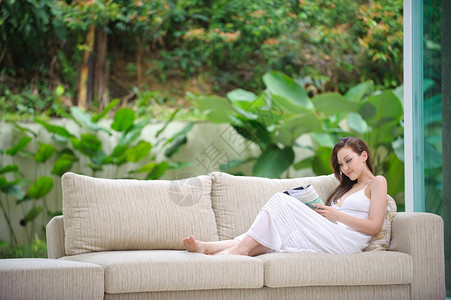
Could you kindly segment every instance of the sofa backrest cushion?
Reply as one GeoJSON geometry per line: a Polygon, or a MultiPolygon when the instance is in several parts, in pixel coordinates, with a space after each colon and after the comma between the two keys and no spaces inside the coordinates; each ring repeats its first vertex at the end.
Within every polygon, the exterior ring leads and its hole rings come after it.
{"type": "Polygon", "coordinates": [[[324,202],[329,195],[338,184],[338,182],[333,175],[320,176],[288,179],[271,179],[258,177],[240,176],[233,176],[226,173],[218,172],[214,172],[209,174],[212,179],[212,188],[211,197],[213,209],[215,213],[218,230],[218,235],[220,240],[232,239],[248,230],[260,210],[272,195],[278,192],[282,192],[287,189],[297,187],[303,185],[312,184],[315,189],[324,202]]]}
{"type": "Polygon", "coordinates": [[[211,188],[211,180],[209,176],[201,176],[180,180],[169,181],[163,180],[104,179],[85,176],[72,173],[65,173],[62,178],[63,206],[66,256],[96,251],[121,250],[169,249],[183,249],[182,239],[191,234],[202,240],[211,241],[218,240],[214,213],[212,209],[210,196],[211,188]]]}
{"type": "Polygon", "coordinates": [[[396,203],[393,198],[389,195],[387,195],[387,204],[385,214],[384,221],[380,230],[377,234],[372,236],[368,245],[363,251],[386,250],[388,250],[391,238],[391,227],[392,221],[396,213],[397,209],[396,203]]]}

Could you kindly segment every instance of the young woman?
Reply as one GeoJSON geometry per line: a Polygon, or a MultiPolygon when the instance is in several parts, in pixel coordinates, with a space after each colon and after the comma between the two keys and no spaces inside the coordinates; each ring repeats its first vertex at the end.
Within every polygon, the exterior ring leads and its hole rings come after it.
{"type": "Polygon", "coordinates": [[[317,205],[317,209],[311,209],[298,200],[283,193],[274,194],[260,211],[248,232],[232,240],[213,242],[204,242],[197,240],[191,235],[183,240],[185,248],[191,252],[220,255],[227,254],[253,256],[269,252],[288,252],[305,251],[346,254],[361,252],[367,245],[372,235],[377,234],[382,225],[386,207],[387,185],[386,179],[382,176],[373,175],[372,161],[368,147],[360,138],[348,137],[340,140],[334,147],[331,158],[331,162],[335,176],[341,182],[328,198],[325,205],[317,205]]]}

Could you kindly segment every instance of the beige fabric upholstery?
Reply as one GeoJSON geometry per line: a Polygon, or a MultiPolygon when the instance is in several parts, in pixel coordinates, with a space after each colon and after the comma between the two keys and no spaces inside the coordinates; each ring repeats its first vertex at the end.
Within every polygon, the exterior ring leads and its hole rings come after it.
{"type": "MultiPolygon", "coordinates": [[[[130,293],[126,294],[105,294],[105,300],[177,300],[190,300],[188,299],[197,300],[243,300],[241,299],[252,300],[277,299],[277,298],[266,298],[267,292],[266,288],[261,288],[257,289],[232,289],[210,290],[199,290],[179,291],[157,292],[130,293]]],[[[283,299],[285,298],[278,298],[283,299]]]]}
{"type": "Polygon", "coordinates": [[[390,244],[391,236],[391,230],[392,222],[397,210],[396,204],[394,200],[391,196],[387,195],[387,204],[385,214],[384,221],[380,230],[377,234],[373,235],[367,247],[363,251],[387,250],[388,250],[390,244]]]}
{"type": "Polygon", "coordinates": [[[419,300],[426,299],[445,299],[444,252],[444,237],[443,232],[444,228],[443,219],[438,215],[427,213],[409,213],[403,212],[396,214],[392,224],[392,239],[390,245],[389,250],[402,252],[411,256],[413,263],[413,278],[411,286],[411,299],[419,300]]]}
{"type": "Polygon", "coordinates": [[[403,284],[410,284],[413,274],[413,263],[411,258],[407,253],[383,252],[370,252],[348,255],[336,255],[321,253],[311,253],[307,252],[293,253],[272,253],[259,256],[257,257],[265,262],[265,286],[276,288],[283,287],[307,286],[364,285],[403,284]]]}
{"type": "Polygon", "coordinates": [[[160,180],[149,181],[143,180],[107,179],[93,178],[72,173],[66,173],[62,178],[65,249],[67,255],[79,254],[93,251],[155,249],[183,249],[182,239],[190,234],[194,234],[197,238],[208,241],[217,240],[217,231],[210,199],[211,179],[207,176],[200,176],[183,180],[174,181],[160,180]]]}
{"type": "Polygon", "coordinates": [[[410,289],[409,285],[402,285],[360,286],[330,286],[308,287],[280,288],[270,288],[264,287],[260,289],[228,290],[229,289],[217,290],[209,290],[187,291],[134,293],[124,294],[105,294],[105,300],[185,300],[189,299],[198,300],[209,300],[213,299],[218,300],[243,299],[254,300],[269,300],[280,299],[287,300],[294,299],[323,300],[327,299],[342,300],[358,299],[361,300],[397,300],[410,299],[410,289]]]}
{"type": "Polygon", "coordinates": [[[46,227],[46,234],[47,244],[48,258],[55,259],[65,256],[65,241],[64,224],[64,220],[63,216],[56,216],[50,220],[46,227]]]}
{"type": "Polygon", "coordinates": [[[263,288],[263,262],[257,258],[244,256],[211,256],[183,251],[167,250],[152,250],[150,251],[117,251],[90,253],[73,256],[68,256],[61,259],[77,261],[89,261],[103,266],[105,274],[105,293],[125,293],[155,291],[166,291],[233,288],[237,289],[248,288],[263,288]]]}
{"type": "Polygon", "coordinates": [[[89,263],[85,263],[48,259],[6,259],[0,261],[0,299],[78,299],[103,299],[104,293],[104,275],[102,266],[89,263]]]}
{"type": "Polygon", "coordinates": [[[232,239],[248,230],[261,208],[273,194],[284,191],[286,189],[308,184],[312,184],[322,199],[325,200],[333,190],[337,186],[338,182],[333,175],[311,177],[291,179],[273,179],[245,176],[234,176],[220,172],[214,172],[210,174],[213,183],[211,194],[211,198],[213,209],[215,213],[218,230],[219,240],[232,239]]]}

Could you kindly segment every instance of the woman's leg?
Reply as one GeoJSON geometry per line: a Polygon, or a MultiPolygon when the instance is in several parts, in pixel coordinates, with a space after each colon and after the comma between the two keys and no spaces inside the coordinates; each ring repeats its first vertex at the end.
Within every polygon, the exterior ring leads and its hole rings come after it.
{"type": "Polygon", "coordinates": [[[254,256],[266,253],[269,249],[259,243],[254,239],[250,236],[246,235],[240,242],[235,245],[234,245],[215,254],[222,255],[239,255],[254,256]]]}
{"type": "Polygon", "coordinates": [[[232,247],[238,244],[240,242],[237,240],[228,240],[213,242],[205,242],[194,239],[196,238],[192,235],[182,240],[187,251],[192,252],[207,254],[213,254],[224,250],[232,247]]]}

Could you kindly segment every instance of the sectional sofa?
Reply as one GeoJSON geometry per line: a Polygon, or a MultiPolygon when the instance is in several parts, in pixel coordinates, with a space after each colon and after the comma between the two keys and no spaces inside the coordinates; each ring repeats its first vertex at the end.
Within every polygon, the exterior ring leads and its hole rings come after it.
{"type": "Polygon", "coordinates": [[[219,172],[180,180],[162,180],[150,181],[94,178],[67,172],[62,178],[63,200],[63,215],[53,218],[47,226],[48,259],[101,267],[103,273],[99,282],[92,282],[93,287],[102,288],[104,299],[397,299],[445,299],[444,275],[443,222],[441,216],[425,213],[397,213],[392,199],[387,196],[387,210],[383,228],[371,241],[369,247],[359,254],[341,255],[305,252],[301,253],[270,253],[254,257],[232,256],[212,256],[188,252],[183,249],[182,239],[191,234],[200,240],[214,241],[234,238],[248,229],[260,209],[272,194],[301,185],[312,184],[320,196],[325,200],[338,183],[333,175],[288,179],[272,179],[231,175],[219,172]]]}

